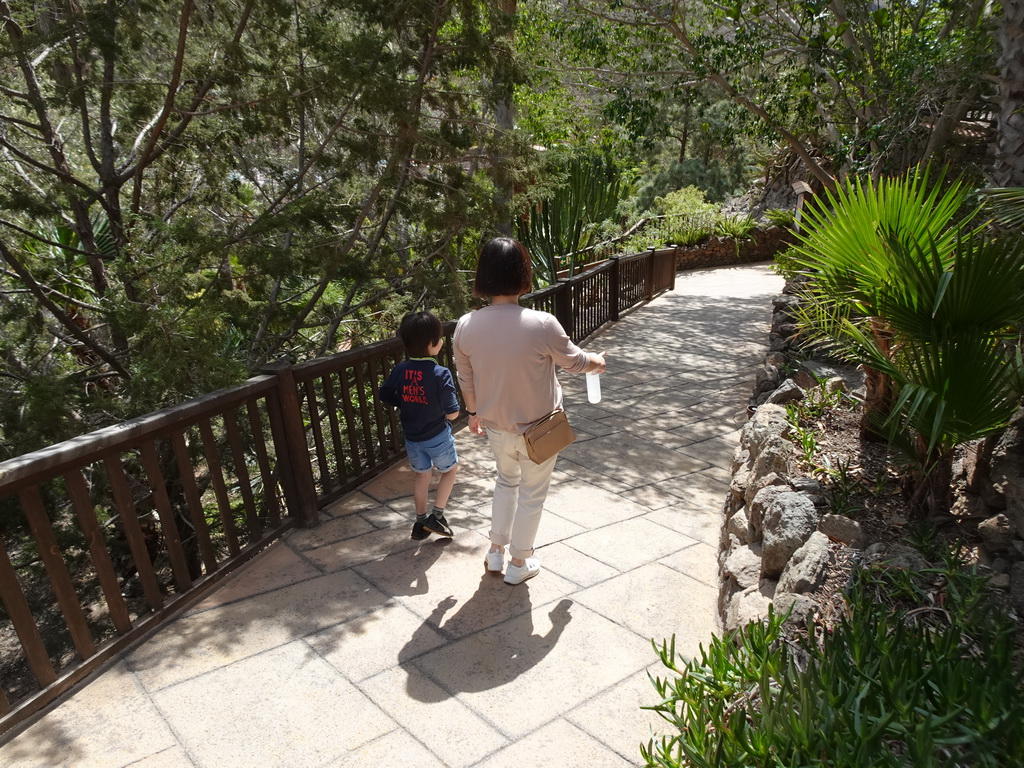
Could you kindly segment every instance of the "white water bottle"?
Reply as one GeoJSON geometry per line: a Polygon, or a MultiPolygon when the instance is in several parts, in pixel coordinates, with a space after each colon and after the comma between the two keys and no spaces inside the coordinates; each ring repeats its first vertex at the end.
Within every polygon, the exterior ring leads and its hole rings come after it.
{"type": "Polygon", "coordinates": [[[595,372],[587,372],[586,378],[588,401],[591,403],[599,403],[602,399],[599,373],[595,372]]]}

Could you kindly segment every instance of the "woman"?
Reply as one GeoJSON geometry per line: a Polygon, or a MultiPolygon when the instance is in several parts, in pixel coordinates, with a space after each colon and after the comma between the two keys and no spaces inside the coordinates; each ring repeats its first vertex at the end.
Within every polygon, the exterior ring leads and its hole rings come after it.
{"type": "Polygon", "coordinates": [[[509,546],[510,562],[503,581],[516,585],[539,574],[539,562],[533,557],[535,537],[557,456],[535,465],[527,455],[523,434],[530,425],[562,405],[562,392],[556,376],[555,365],[573,373],[605,371],[604,354],[587,353],[571,341],[553,315],[518,306],[519,297],[531,290],[531,259],[525,247],[513,238],[498,237],[485,244],[480,255],[474,283],[474,295],[491,299],[490,305],[460,318],[452,342],[459,381],[473,433],[487,436],[496,461],[497,477],[492,504],[491,547],[485,558],[487,570],[499,573],[504,569],[504,547],[509,546]]]}

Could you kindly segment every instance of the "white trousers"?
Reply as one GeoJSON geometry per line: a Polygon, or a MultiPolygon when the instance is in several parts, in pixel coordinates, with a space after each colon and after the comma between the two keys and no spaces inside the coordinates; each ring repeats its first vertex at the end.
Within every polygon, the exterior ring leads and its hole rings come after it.
{"type": "Polygon", "coordinates": [[[488,429],[487,434],[496,463],[497,477],[492,503],[492,519],[489,537],[495,546],[508,546],[510,556],[514,558],[526,558],[532,556],[544,502],[546,498],[557,455],[542,464],[535,464],[528,456],[524,439],[521,435],[488,429]]]}

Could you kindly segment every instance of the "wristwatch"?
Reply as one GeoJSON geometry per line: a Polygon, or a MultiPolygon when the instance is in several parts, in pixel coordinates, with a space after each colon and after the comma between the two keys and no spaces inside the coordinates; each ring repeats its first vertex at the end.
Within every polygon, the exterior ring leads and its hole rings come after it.
{"type": "Polygon", "coordinates": [[[473,411],[469,411],[467,408],[466,413],[471,416],[476,416],[477,414],[477,413],[473,411]]]}

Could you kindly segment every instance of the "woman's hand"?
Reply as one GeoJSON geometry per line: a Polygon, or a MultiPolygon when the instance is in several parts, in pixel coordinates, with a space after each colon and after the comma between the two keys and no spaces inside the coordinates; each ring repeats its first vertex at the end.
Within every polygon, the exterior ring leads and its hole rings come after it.
{"type": "Polygon", "coordinates": [[[586,372],[604,373],[606,369],[605,356],[607,352],[602,352],[600,353],[589,353],[589,364],[585,371],[586,372]]]}
{"type": "Polygon", "coordinates": [[[482,420],[476,415],[471,415],[469,418],[469,430],[474,434],[482,437],[485,433],[485,429],[482,420]]]}

